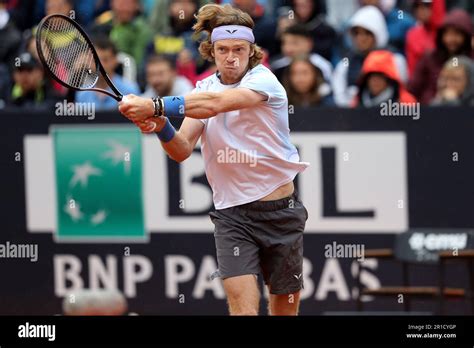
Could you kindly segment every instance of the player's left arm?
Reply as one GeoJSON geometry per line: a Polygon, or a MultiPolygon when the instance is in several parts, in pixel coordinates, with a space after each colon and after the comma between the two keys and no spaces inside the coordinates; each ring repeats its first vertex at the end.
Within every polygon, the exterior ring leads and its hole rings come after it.
{"type": "MultiPolygon", "coordinates": [[[[218,92],[200,92],[188,94],[184,98],[184,116],[197,119],[204,119],[216,116],[220,113],[252,107],[257,105],[266,100],[267,96],[247,88],[236,88],[218,92]]],[[[154,115],[154,104],[150,98],[145,98],[132,95],[127,95],[119,105],[119,109],[125,116],[134,121],[141,121],[154,115]]],[[[166,116],[166,107],[165,109],[165,117],[166,116]]]]}

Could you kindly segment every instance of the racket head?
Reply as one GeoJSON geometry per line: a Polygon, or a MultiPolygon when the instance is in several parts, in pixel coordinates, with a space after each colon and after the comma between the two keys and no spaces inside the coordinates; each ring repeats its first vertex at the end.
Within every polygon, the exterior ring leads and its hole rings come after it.
{"type": "Polygon", "coordinates": [[[46,70],[57,82],[66,87],[81,91],[95,91],[107,94],[118,101],[122,99],[122,95],[113,84],[107,75],[100,61],[97,53],[90,39],[78,23],[66,16],[61,14],[52,14],[42,19],[38,26],[36,37],[36,43],[38,55],[46,70]],[[95,87],[101,75],[104,78],[114,93],[95,87]]]}

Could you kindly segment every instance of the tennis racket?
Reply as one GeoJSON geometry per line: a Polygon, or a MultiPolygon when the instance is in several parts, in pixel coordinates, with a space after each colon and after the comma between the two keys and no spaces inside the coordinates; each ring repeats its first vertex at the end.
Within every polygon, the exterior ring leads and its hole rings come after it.
{"type": "Polygon", "coordinates": [[[90,39],[78,23],[65,15],[57,14],[53,14],[42,19],[38,26],[36,37],[36,45],[39,57],[46,70],[52,77],[52,78],[65,87],[80,91],[94,91],[106,94],[118,101],[121,101],[123,97],[122,93],[117,89],[108,76],[100,61],[96,51],[90,39]],[[101,75],[113,92],[104,89],[95,87],[101,75]]]}

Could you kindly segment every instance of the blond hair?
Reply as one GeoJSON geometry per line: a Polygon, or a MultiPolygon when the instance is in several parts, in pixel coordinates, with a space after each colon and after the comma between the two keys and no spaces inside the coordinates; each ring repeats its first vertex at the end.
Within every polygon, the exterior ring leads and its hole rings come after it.
{"type": "MultiPolygon", "coordinates": [[[[248,14],[228,4],[225,5],[209,4],[201,7],[196,16],[197,22],[193,27],[196,36],[202,33],[207,33],[207,38],[200,43],[199,50],[201,56],[211,62],[214,62],[214,58],[211,53],[213,49],[213,45],[211,41],[211,33],[214,28],[225,25],[239,25],[248,27],[253,30],[254,26],[254,22],[248,14]]],[[[253,68],[259,64],[263,57],[263,52],[261,48],[253,42],[251,45],[251,49],[254,53],[249,60],[249,67],[253,68]]]]}

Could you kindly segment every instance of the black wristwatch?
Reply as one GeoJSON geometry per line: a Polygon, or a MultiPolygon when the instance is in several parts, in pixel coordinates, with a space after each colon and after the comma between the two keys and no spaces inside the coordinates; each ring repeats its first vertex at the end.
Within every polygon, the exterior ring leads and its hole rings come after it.
{"type": "Polygon", "coordinates": [[[153,117],[159,117],[163,115],[163,105],[162,100],[163,99],[154,97],[155,98],[152,98],[154,105],[154,113],[153,117]]]}

